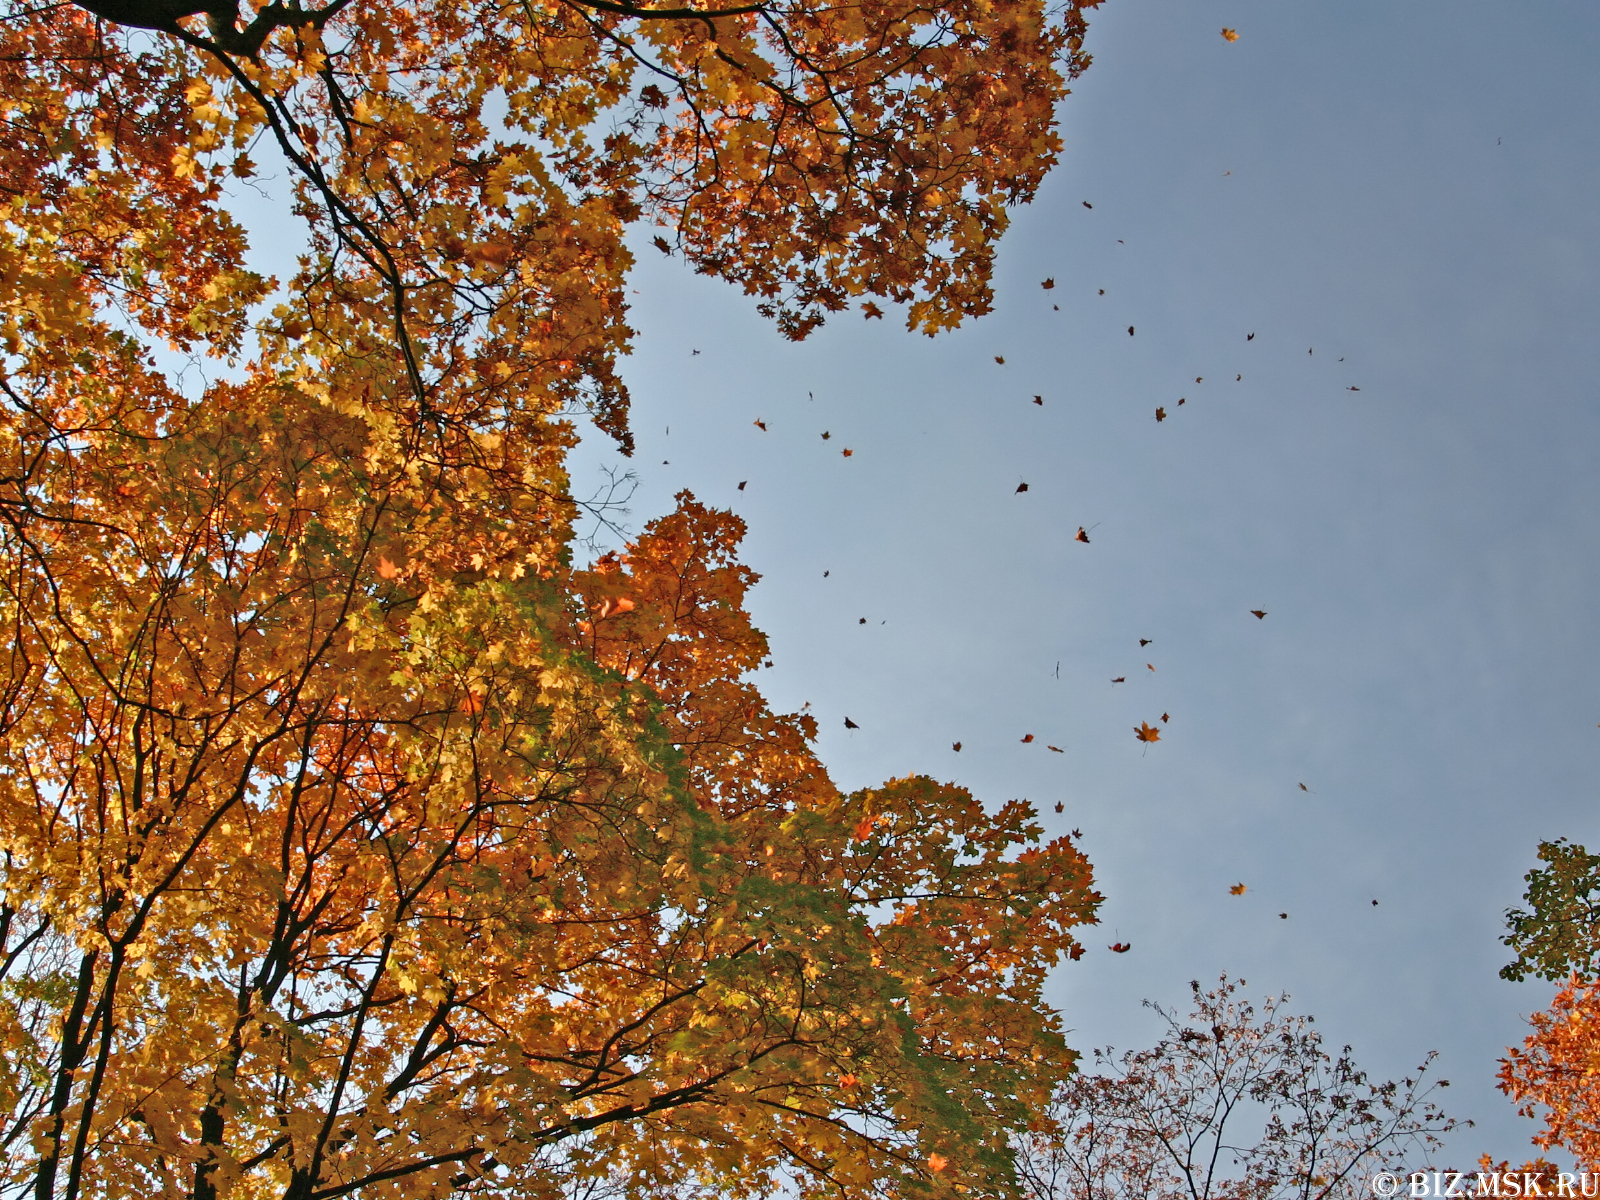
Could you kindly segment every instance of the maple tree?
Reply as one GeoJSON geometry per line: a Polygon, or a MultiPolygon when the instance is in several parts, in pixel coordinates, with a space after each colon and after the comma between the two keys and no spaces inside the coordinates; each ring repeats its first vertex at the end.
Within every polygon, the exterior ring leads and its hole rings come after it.
{"type": "Polygon", "coordinates": [[[1224,977],[1209,991],[1192,981],[1192,1008],[1186,1016],[1146,1001],[1167,1027],[1156,1046],[1119,1055],[1096,1049],[1094,1067],[1075,1074],[1059,1086],[1048,1109],[1019,1143],[1019,1163],[1030,1200],[1207,1200],[1226,1197],[1253,1200],[1349,1200],[1370,1195],[1370,1176],[1378,1169],[1409,1170],[1406,1153],[1439,1145],[1438,1137],[1464,1123],[1446,1115],[1431,1098],[1436,1084],[1426,1079],[1432,1055],[1404,1080],[1374,1083],[1356,1066],[1348,1046],[1335,1058],[1324,1049],[1311,1017],[1286,1013],[1286,997],[1267,998],[1259,1012],[1238,993],[1245,983],[1224,977]]]}
{"type": "Polygon", "coordinates": [[[1514,961],[1501,969],[1501,977],[1519,981],[1531,975],[1562,984],[1548,1010],[1530,1015],[1532,1030],[1521,1047],[1510,1048],[1499,1072],[1500,1086],[1525,1116],[1541,1118],[1545,1127],[1532,1139],[1540,1149],[1568,1148],[1586,1169],[1600,1168],[1600,1091],[1595,1087],[1594,1066],[1600,1059],[1600,1040],[1593,1027],[1600,1014],[1600,997],[1595,997],[1595,980],[1600,952],[1600,856],[1590,854],[1583,846],[1560,839],[1538,845],[1538,859],[1547,865],[1526,873],[1525,909],[1507,910],[1508,933],[1501,939],[1517,953],[1514,961]]]}
{"type": "Polygon", "coordinates": [[[1051,108],[1082,65],[1083,4],[733,4],[660,8],[603,0],[512,5],[103,0],[77,5],[0,4],[0,531],[7,652],[0,690],[0,1195],[326,1198],[696,1190],[923,1196],[1011,1191],[1011,1137],[1073,1061],[1039,988],[1097,903],[1088,863],[1067,838],[1046,843],[1026,803],[987,809],[963,791],[917,776],[842,795],[812,752],[810,718],[772,713],[746,677],[767,653],[741,606],[754,576],[733,557],[743,526],[685,496],[626,550],[578,570],[565,457],[584,412],[627,449],[627,229],[653,219],[697,269],[737,282],[793,337],[866,294],[906,304],[909,325],[932,333],[986,309],[993,241],[1056,157],[1051,108]],[[285,172],[309,240],[291,279],[259,276],[227,198],[261,171],[252,153],[285,172]]]}
{"type": "Polygon", "coordinates": [[[1530,1015],[1532,1030],[1521,1047],[1510,1048],[1499,1072],[1500,1087],[1513,1101],[1522,1115],[1541,1119],[1544,1127],[1532,1140],[1541,1149],[1566,1148],[1586,1171],[1600,1169],[1600,1092],[1595,1085],[1595,1063],[1600,1060],[1600,1037],[1593,1028],[1600,1017],[1600,998],[1593,983],[1573,975],[1559,991],[1548,1010],[1530,1015]]]}

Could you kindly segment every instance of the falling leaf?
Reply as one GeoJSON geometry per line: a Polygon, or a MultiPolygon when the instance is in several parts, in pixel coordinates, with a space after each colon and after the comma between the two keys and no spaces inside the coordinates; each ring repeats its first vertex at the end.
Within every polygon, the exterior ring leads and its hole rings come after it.
{"type": "Polygon", "coordinates": [[[1247,335],[1247,341],[1253,340],[1256,335],[1253,331],[1247,335]]]}
{"type": "Polygon", "coordinates": [[[1361,389],[1355,386],[1349,386],[1346,390],[1353,392],[1359,392],[1361,389]]]}
{"type": "Polygon", "coordinates": [[[1075,839],[1081,839],[1083,835],[1080,829],[1074,828],[1071,832],[1071,837],[1075,839]]]}
{"type": "Polygon", "coordinates": [[[1178,402],[1177,401],[1178,406],[1183,406],[1186,402],[1186,398],[1180,398],[1178,402]]]}
{"type": "Polygon", "coordinates": [[[1126,681],[1125,677],[1115,677],[1110,681],[1114,684],[1118,684],[1123,683],[1126,681]]]}
{"type": "Polygon", "coordinates": [[[746,487],[747,481],[740,481],[737,486],[737,490],[743,491],[746,487]]]}
{"type": "Polygon", "coordinates": [[[1068,956],[1070,961],[1077,961],[1083,957],[1084,951],[1082,945],[1073,943],[1068,951],[1068,956]]]}
{"type": "Polygon", "coordinates": [[[1203,382],[1203,377],[1196,377],[1194,381],[1198,384],[1203,382]]]}
{"type": "Polygon", "coordinates": [[[853,456],[853,449],[846,448],[842,450],[842,456],[847,458],[853,456]]]}
{"type": "Polygon", "coordinates": [[[1132,324],[1128,328],[1128,333],[1130,337],[1134,336],[1135,332],[1135,328],[1132,324]]]}
{"type": "Polygon", "coordinates": [[[1005,357],[996,355],[993,360],[998,364],[1004,365],[1005,361],[1005,357]]]}
{"type": "Polygon", "coordinates": [[[1228,42],[1237,42],[1239,35],[1232,29],[1224,27],[1220,33],[1228,42]]]}
{"type": "Polygon", "coordinates": [[[763,419],[757,419],[752,423],[764,432],[767,431],[767,425],[763,419]]]}
{"type": "Polygon", "coordinates": [[[1086,201],[1082,201],[1082,205],[1087,209],[1092,209],[1093,205],[1089,202],[1085,200],[1086,201]]]}
{"type": "Polygon", "coordinates": [[[822,439],[826,440],[830,439],[831,433],[825,430],[821,435],[822,439]]]}
{"type": "Polygon", "coordinates": [[[1075,536],[1075,540],[1085,544],[1089,544],[1090,540],[1084,528],[1080,525],[1075,536]]]}
{"type": "Polygon", "coordinates": [[[1056,286],[1054,277],[1050,277],[1042,281],[1041,286],[1044,290],[1052,290],[1056,286]]]}
{"type": "Polygon", "coordinates": [[[1111,943],[1108,948],[1111,952],[1121,954],[1128,952],[1131,948],[1131,943],[1119,942],[1111,943]]]}
{"type": "Polygon", "coordinates": [[[1042,396],[1036,394],[1033,398],[1033,402],[1037,405],[1042,406],[1044,402],[1042,396]]]}
{"type": "Polygon", "coordinates": [[[1267,612],[1263,610],[1250,610],[1251,614],[1259,620],[1264,618],[1267,614],[1267,612]]]}
{"type": "Polygon", "coordinates": [[[1280,919],[1288,920],[1288,916],[1287,912],[1279,912],[1280,919]]]}
{"type": "Polygon", "coordinates": [[[958,741],[952,743],[953,752],[960,752],[962,748],[962,742],[958,741]]]}
{"type": "Polygon", "coordinates": [[[880,307],[872,302],[865,302],[862,307],[864,319],[882,319],[884,314],[880,307]]]}
{"type": "Polygon", "coordinates": [[[1229,891],[1230,895],[1236,896],[1246,894],[1248,887],[1241,882],[1230,887],[1229,891]]]}
{"type": "Polygon", "coordinates": [[[1158,406],[1155,411],[1155,420],[1159,423],[1165,420],[1167,415],[1164,407],[1158,406]]]}
{"type": "Polygon", "coordinates": [[[860,618],[858,623],[862,625],[867,624],[867,619],[864,617],[860,618]]]}
{"type": "Polygon", "coordinates": [[[1165,712],[1162,713],[1159,719],[1161,723],[1165,724],[1169,722],[1169,714],[1165,712]]]}
{"type": "Polygon", "coordinates": [[[1139,644],[1143,649],[1143,647],[1153,643],[1153,639],[1145,638],[1139,638],[1139,644]]]}
{"type": "Polygon", "coordinates": [[[1098,294],[1104,296],[1105,294],[1105,288],[1100,288],[1098,294]]]}
{"type": "Polygon", "coordinates": [[[844,719],[844,724],[847,729],[858,729],[860,726],[847,716],[844,719]]]}
{"type": "Polygon", "coordinates": [[[1057,802],[1053,810],[1058,814],[1064,812],[1064,804],[1061,802],[1057,802]]]}
{"type": "MultiPolygon", "coordinates": [[[[1047,750],[1058,753],[1064,753],[1064,750],[1054,745],[1047,744],[1047,750]]],[[[1059,805],[1057,811],[1060,811],[1059,805]]]]}
{"type": "Polygon", "coordinates": [[[1153,743],[1160,740],[1160,730],[1142,721],[1140,726],[1134,728],[1137,740],[1148,743],[1153,743]]]}
{"type": "Polygon", "coordinates": [[[1379,904],[1378,900],[1374,899],[1370,901],[1372,906],[1378,906],[1379,904]]]}
{"type": "Polygon", "coordinates": [[[1238,374],[1237,376],[1236,374],[1236,381],[1242,381],[1242,374],[1238,374]]]}
{"type": "Polygon", "coordinates": [[[1155,672],[1156,669],[1154,668],[1153,664],[1147,663],[1147,669],[1152,672],[1155,672]]]}
{"type": "Polygon", "coordinates": [[[665,238],[658,235],[653,238],[653,243],[655,247],[663,253],[670,256],[672,252],[672,248],[665,238]]]}
{"type": "Polygon", "coordinates": [[[1018,484],[1014,494],[1026,493],[1029,489],[1029,485],[1025,482],[1018,484]]]}
{"type": "Polygon", "coordinates": [[[1304,792],[1309,792],[1308,786],[1301,782],[1298,785],[1300,789],[1304,792]]]}
{"type": "Polygon", "coordinates": [[[1025,744],[1034,741],[1034,735],[1030,733],[1021,738],[1021,742],[1025,744]]]}

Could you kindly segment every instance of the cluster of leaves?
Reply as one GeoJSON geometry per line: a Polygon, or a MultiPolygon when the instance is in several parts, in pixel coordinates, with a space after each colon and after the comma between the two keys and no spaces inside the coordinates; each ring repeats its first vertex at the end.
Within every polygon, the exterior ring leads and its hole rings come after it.
{"type": "Polygon", "coordinates": [[[623,554],[576,571],[565,457],[583,409],[626,446],[624,232],[641,215],[666,221],[693,263],[744,285],[796,336],[866,292],[909,303],[912,326],[933,331],[986,308],[991,242],[1054,159],[1051,109],[1083,58],[1080,3],[784,3],[664,10],[598,0],[519,4],[337,1],[325,7],[104,0],[81,7],[0,3],[0,615],[7,632],[0,703],[0,1195],[333,1198],[689,1192],[906,1197],[1011,1192],[1011,1139],[1072,1064],[1039,986],[1097,903],[1087,862],[1067,839],[1046,844],[1027,804],[987,810],[964,792],[920,777],[841,795],[813,754],[808,719],[771,713],[744,676],[767,652],[741,607],[753,576],[733,559],[742,526],[686,497],[623,554]],[[262,139],[288,172],[310,247],[283,288],[251,272],[225,188],[253,174],[262,139]],[[169,351],[231,365],[186,389],[156,355],[169,351]]]}
{"type": "Polygon", "coordinates": [[[1155,1047],[1114,1057],[1111,1051],[1095,1051],[1095,1070],[1076,1074],[1059,1087],[1047,1113],[1019,1143],[1019,1162],[1031,1200],[1207,1200],[1225,1197],[1246,1200],[1352,1200],[1365,1195],[1374,1170],[1404,1167],[1407,1151],[1430,1148],[1461,1122],[1444,1115],[1429,1096],[1447,1083],[1426,1081],[1431,1055],[1412,1075],[1397,1082],[1373,1083],[1354,1063],[1348,1046],[1334,1059],[1324,1049],[1310,1017],[1284,1013],[1285,998],[1267,999],[1259,1014],[1237,994],[1244,983],[1223,977],[1212,991],[1191,983],[1193,1005],[1187,1019],[1147,1001],[1168,1027],[1155,1047]]]}
{"type": "Polygon", "coordinates": [[[1595,1085],[1595,1063],[1600,1060],[1600,1037],[1595,1028],[1600,1019],[1600,998],[1593,983],[1584,983],[1574,976],[1559,991],[1549,1009],[1529,1017],[1533,1030],[1522,1047],[1510,1049],[1499,1074],[1500,1088],[1512,1098],[1523,1116],[1542,1118],[1545,1128],[1532,1139],[1541,1150],[1562,1147],[1573,1153],[1585,1170],[1600,1170],[1600,1092],[1595,1085]]]}
{"type": "Polygon", "coordinates": [[[1501,969],[1500,977],[1517,982],[1531,975],[1554,982],[1563,982],[1571,973],[1590,979],[1600,972],[1600,855],[1592,855],[1582,846],[1560,839],[1538,845],[1538,859],[1549,866],[1525,874],[1527,909],[1507,910],[1508,934],[1501,940],[1518,954],[1515,961],[1501,969]]]}

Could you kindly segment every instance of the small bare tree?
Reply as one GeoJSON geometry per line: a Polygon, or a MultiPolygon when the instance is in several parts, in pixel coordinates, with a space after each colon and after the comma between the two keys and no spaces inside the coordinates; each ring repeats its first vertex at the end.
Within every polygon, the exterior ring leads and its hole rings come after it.
{"type": "Polygon", "coordinates": [[[1430,1097],[1449,1081],[1425,1079],[1435,1054],[1399,1082],[1372,1083],[1356,1066],[1346,1045],[1334,1059],[1324,1049],[1311,1017],[1284,1013],[1287,996],[1266,999],[1259,1013],[1237,993],[1246,983],[1223,975],[1214,991],[1192,981],[1193,1006],[1187,1020],[1148,1000],[1168,1028],[1155,1047],[1114,1057],[1110,1050],[1095,1050],[1093,1070],[1077,1073],[1058,1090],[1048,1111],[1018,1148],[1019,1172],[1030,1200],[1349,1200],[1368,1195],[1369,1177],[1378,1170],[1416,1169],[1403,1155],[1439,1147],[1438,1136],[1470,1122],[1446,1116],[1430,1097]]]}

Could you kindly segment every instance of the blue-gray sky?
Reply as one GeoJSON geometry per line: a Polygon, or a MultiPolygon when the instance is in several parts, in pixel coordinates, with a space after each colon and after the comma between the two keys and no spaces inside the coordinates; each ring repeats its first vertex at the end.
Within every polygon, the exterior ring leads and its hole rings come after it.
{"type": "MultiPolygon", "coordinates": [[[[745,557],[764,577],[751,602],[777,661],[761,682],[777,707],[813,706],[834,778],[851,788],[915,770],[962,783],[987,800],[1033,799],[1053,833],[1079,827],[1108,899],[1086,958],[1059,971],[1049,988],[1079,1046],[1146,1044],[1155,1034],[1141,997],[1183,1003],[1188,981],[1228,970],[1259,990],[1285,991],[1374,1072],[1393,1075],[1438,1048],[1451,1111],[1479,1122],[1442,1157],[1525,1156],[1532,1128],[1492,1086],[1498,1058],[1554,989],[1499,981],[1503,909],[1517,901],[1538,840],[1563,835],[1599,844],[1599,563],[1600,87],[1600,6],[1551,0],[1516,7],[1473,0],[1111,0],[1091,18],[1092,66],[1060,113],[1067,151],[1036,204],[1019,212],[1001,251],[995,313],[937,341],[847,315],[798,347],[784,342],[741,295],[641,246],[631,383],[640,445],[633,526],[665,510],[682,487],[749,520],[745,557]],[[1166,711],[1172,719],[1148,750],[1131,730],[1166,711]]],[[[579,485],[616,456],[593,442],[578,456],[579,485]]]]}

